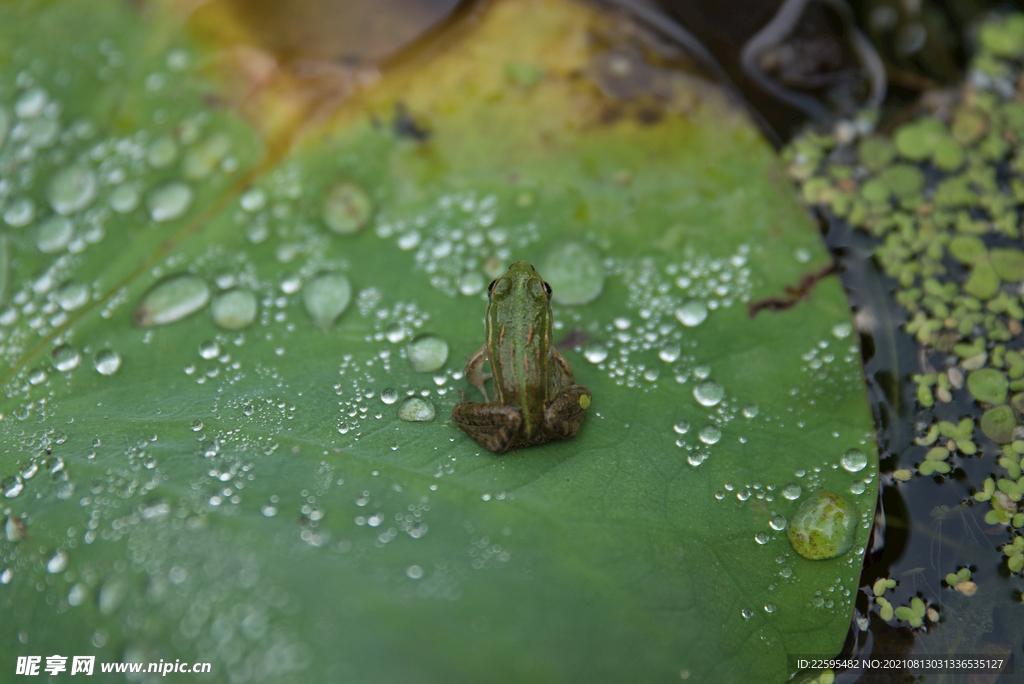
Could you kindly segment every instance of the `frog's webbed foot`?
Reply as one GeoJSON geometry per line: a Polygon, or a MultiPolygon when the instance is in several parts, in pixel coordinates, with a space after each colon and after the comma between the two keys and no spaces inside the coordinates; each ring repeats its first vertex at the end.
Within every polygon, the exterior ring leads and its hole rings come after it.
{"type": "Polygon", "coordinates": [[[493,377],[492,373],[484,373],[483,366],[487,360],[486,351],[486,346],[481,346],[481,348],[467,359],[465,370],[467,381],[481,392],[486,403],[489,399],[484,385],[485,381],[493,377]]]}
{"type": "Polygon", "coordinates": [[[475,441],[495,453],[503,453],[517,446],[521,438],[522,415],[519,409],[512,406],[463,401],[455,405],[452,412],[452,420],[475,441]]]}
{"type": "Polygon", "coordinates": [[[547,431],[554,437],[562,439],[569,439],[577,435],[582,425],[591,402],[592,394],[584,385],[574,384],[563,389],[545,411],[544,418],[544,424],[547,431]]]}

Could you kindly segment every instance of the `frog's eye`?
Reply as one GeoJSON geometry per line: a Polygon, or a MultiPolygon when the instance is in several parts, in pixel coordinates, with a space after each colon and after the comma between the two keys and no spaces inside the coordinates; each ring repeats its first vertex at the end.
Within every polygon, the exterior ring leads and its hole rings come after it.
{"type": "Polygon", "coordinates": [[[497,282],[497,279],[490,281],[490,283],[487,289],[488,295],[490,295],[497,282]]]}
{"type": "Polygon", "coordinates": [[[550,299],[552,296],[552,289],[549,284],[545,281],[543,283],[546,293],[547,297],[550,299]]]}

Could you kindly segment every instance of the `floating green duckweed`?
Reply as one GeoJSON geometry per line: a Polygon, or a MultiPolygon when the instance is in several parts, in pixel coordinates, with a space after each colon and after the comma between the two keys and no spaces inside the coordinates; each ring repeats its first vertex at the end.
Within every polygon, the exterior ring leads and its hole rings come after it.
{"type": "Polygon", "coordinates": [[[348,307],[351,300],[351,285],[347,277],[340,273],[323,273],[310,280],[306,285],[302,294],[305,307],[316,326],[325,331],[329,329],[337,319],[348,307]]]}
{"type": "Polygon", "coordinates": [[[594,300],[600,295],[604,284],[604,270],[600,253],[593,247],[587,244],[575,241],[567,241],[556,246],[548,252],[540,272],[552,288],[552,298],[556,303],[564,305],[582,305],[594,300]]]}
{"type": "Polygon", "coordinates": [[[249,327],[255,321],[258,311],[258,305],[256,297],[249,289],[237,288],[220,294],[213,298],[210,311],[214,322],[218,327],[229,330],[241,330],[249,327]]]}
{"type": "Polygon", "coordinates": [[[164,325],[180,320],[204,307],[210,299],[210,289],[206,282],[197,276],[191,275],[180,275],[160,282],[144,295],[134,313],[135,324],[141,327],[164,325]]]}
{"type": "Polygon", "coordinates": [[[349,235],[357,232],[366,225],[373,211],[373,204],[367,192],[361,186],[349,181],[343,181],[332,186],[325,192],[322,216],[325,225],[333,232],[340,235],[349,235]]]}
{"type": "Polygon", "coordinates": [[[838,557],[847,552],[852,546],[856,531],[857,515],[855,507],[848,501],[839,495],[826,490],[818,490],[809,496],[799,508],[790,521],[788,534],[791,545],[803,557],[814,560],[818,560],[838,557]]]}
{"type": "Polygon", "coordinates": [[[1007,378],[1001,371],[991,368],[985,368],[970,373],[967,378],[967,386],[971,394],[977,401],[990,404],[1001,404],[1005,402],[1009,385],[1007,378]]]}

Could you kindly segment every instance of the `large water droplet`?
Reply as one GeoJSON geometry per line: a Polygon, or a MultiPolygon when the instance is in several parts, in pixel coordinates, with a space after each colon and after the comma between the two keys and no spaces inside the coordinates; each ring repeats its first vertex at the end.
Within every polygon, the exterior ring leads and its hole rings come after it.
{"type": "Polygon", "coordinates": [[[35,203],[29,198],[20,198],[12,202],[4,213],[3,217],[6,223],[13,227],[22,227],[30,223],[35,218],[35,203]]]}
{"type": "Polygon", "coordinates": [[[353,234],[365,226],[373,210],[372,202],[365,190],[354,182],[346,181],[331,186],[325,193],[322,213],[322,217],[325,224],[333,233],[345,235],[353,234]]]}
{"type": "Polygon", "coordinates": [[[72,311],[82,306],[88,301],[89,295],[89,287],[80,283],[70,282],[62,287],[56,294],[57,301],[61,308],[67,311],[72,311]]]}
{"type": "Polygon", "coordinates": [[[858,472],[866,467],[868,460],[867,455],[862,451],[853,447],[844,453],[840,460],[842,466],[849,472],[858,472]]]}
{"type": "Polygon", "coordinates": [[[248,289],[238,288],[220,294],[213,298],[211,305],[211,315],[215,324],[221,328],[231,330],[241,330],[249,327],[254,321],[258,312],[258,303],[255,295],[248,289]]]}
{"type": "Polygon", "coordinates": [[[543,264],[543,276],[552,289],[552,298],[556,303],[564,305],[578,305],[587,303],[597,298],[602,291],[605,275],[601,256],[597,249],[585,243],[574,241],[568,241],[556,246],[548,252],[543,264]]]}
{"type": "Polygon", "coordinates": [[[184,318],[205,306],[210,298],[210,289],[206,282],[197,276],[185,274],[172,277],[157,284],[143,297],[134,313],[134,319],[137,326],[144,327],[168,324],[184,318]]]}
{"type": "Polygon", "coordinates": [[[818,490],[807,498],[790,521],[789,530],[789,540],[794,549],[803,557],[816,560],[837,557],[847,552],[853,544],[856,528],[857,512],[853,505],[838,494],[825,490],[818,490]]]}
{"type": "Polygon", "coordinates": [[[161,222],[173,220],[180,217],[188,210],[193,198],[193,190],[183,182],[171,182],[152,191],[147,198],[147,203],[151,217],[154,221],[161,222]]]}
{"type": "Polygon", "coordinates": [[[20,476],[13,475],[5,478],[0,482],[0,490],[5,498],[15,498],[21,494],[24,488],[24,482],[20,476]]]}
{"type": "Polygon", "coordinates": [[[701,324],[708,317],[708,309],[706,303],[701,300],[690,300],[675,310],[676,318],[685,326],[690,327],[694,327],[701,324]]]}
{"type": "Polygon", "coordinates": [[[54,253],[63,250],[70,242],[74,233],[74,226],[70,220],[62,216],[54,216],[40,224],[36,233],[36,244],[38,249],[45,253],[54,253]]]}
{"type": "Polygon", "coordinates": [[[47,563],[47,571],[51,574],[57,574],[64,571],[68,564],[68,555],[63,551],[57,551],[50,559],[47,563]]]}
{"type": "Polygon", "coordinates": [[[81,356],[78,350],[70,345],[65,344],[54,349],[51,355],[51,359],[54,366],[57,370],[63,372],[72,370],[80,365],[81,356]]]}
{"type": "Polygon", "coordinates": [[[694,387],[693,394],[696,400],[702,405],[708,407],[713,406],[721,402],[724,397],[724,387],[717,382],[708,380],[694,387]]]}
{"type": "Polygon", "coordinates": [[[117,352],[110,349],[104,349],[96,353],[94,360],[94,367],[100,374],[108,376],[115,373],[119,370],[122,361],[120,356],[117,352]]]}
{"type": "Polygon", "coordinates": [[[341,273],[324,273],[317,276],[308,282],[303,290],[303,302],[307,311],[317,327],[326,332],[340,315],[347,309],[351,300],[351,285],[348,279],[341,273]]]}
{"type": "Polygon", "coordinates": [[[408,359],[413,369],[418,372],[431,372],[441,369],[446,363],[449,349],[446,341],[438,336],[431,334],[426,334],[418,337],[411,341],[407,348],[408,359]]]}
{"type": "Polygon", "coordinates": [[[119,185],[111,193],[108,199],[109,206],[115,211],[123,214],[131,212],[138,206],[141,199],[141,194],[138,188],[133,184],[128,184],[119,185]]]}
{"type": "Polygon", "coordinates": [[[69,215],[81,211],[90,205],[97,195],[98,183],[95,172],[88,167],[73,165],[58,171],[52,178],[48,187],[47,198],[55,212],[62,215],[69,215]]]}
{"type": "Polygon", "coordinates": [[[155,139],[150,145],[147,154],[147,160],[150,166],[154,168],[164,168],[171,165],[177,159],[178,147],[173,137],[169,135],[166,135],[155,139]]]}
{"type": "Polygon", "coordinates": [[[700,440],[706,444],[711,445],[717,443],[721,437],[721,431],[719,427],[715,425],[707,425],[700,430],[699,435],[700,440]]]}
{"type": "Polygon", "coordinates": [[[433,420],[435,416],[435,409],[432,403],[424,399],[417,397],[409,397],[400,405],[397,414],[399,419],[409,422],[428,422],[433,420]]]}

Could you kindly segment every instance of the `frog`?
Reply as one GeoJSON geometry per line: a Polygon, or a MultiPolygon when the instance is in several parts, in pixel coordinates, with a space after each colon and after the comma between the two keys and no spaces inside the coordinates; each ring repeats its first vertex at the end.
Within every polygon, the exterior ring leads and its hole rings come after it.
{"type": "Polygon", "coordinates": [[[465,374],[468,382],[483,395],[484,402],[467,401],[463,390],[462,399],[452,410],[452,420],[476,442],[497,454],[558,439],[571,439],[580,432],[593,396],[587,387],[576,382],[570,362],[562,356],[552,343],[553,314],[551,304],[552,289],[528,261],[518,261],[488,286],[488,302],[485,318],[485,343],[466,361],[465,374]],[[493,398],[489,399],[485,383],[492,379],[493,398]],[[484,363],[489,363],[491,372],[484,373],[484,363]]]}

